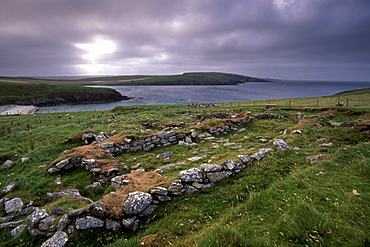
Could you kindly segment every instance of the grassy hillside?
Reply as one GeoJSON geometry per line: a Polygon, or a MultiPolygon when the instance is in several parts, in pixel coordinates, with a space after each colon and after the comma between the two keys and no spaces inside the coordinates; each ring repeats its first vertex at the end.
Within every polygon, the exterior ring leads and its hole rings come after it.
{"type": "MultiPolygon", "coordinates": [[[[199,138],[193,147],[174,145],[154,149],[149,152],[122,153],[112,158],[130,167],[142,163],[140,167],[153,172],[157,167],[173,163],[180,167],[164,171],[162,176],[175,180],[180,170],[196,167],[203,163],[220,164],[241,154],[251,154],[262,148],[272,147],[272,139],[281,138],[293,149],[285,151],[276,150],[235,176],[217,183],[214,187],[179,197],[158,207],[154,213],[143,219],[140,228],[135,232],[123,229],[113,232],[102,229],[85,231],[71,236],[67,246],[274,246],[367,246],[370,242],[370,219],[369,215],[370,195],[368,188],[370,184],[370,95],[368,89],[342,93],[339,100],[343,103],[349,98],[349,107],[334,107],[338,100],[338,95],[317,98],[225,103],[213,108],[191,108],[175,105],[135,106],[118,107],[110,111],[55,114],[39,114],[35,116],[0,116],[0,166],[7,158],[14,162],[14,166],[0,171],[1,189],[13,181],[17,182],[14,189],[0,197],[20,197],[26,203],[33,200],[35,205],[49,210],[55,206],[66,209],[83,207],[87,204],[71,197],[54,201],[45,194],[69,188],[79,189],[82,195],[97,201],[114,189],[108,184],[95,191],[87,190],[86,186],[99,179],[83,168],[57,174],[48,174],[46,165],[60,156],[63,151],[84,145],[80,138],[83,133],[90,132],[97,134],[102,131],[115,135],[124,134],[128,136],[144,137],[158,131],[182,131],[195,127],[218,126],[227,120],[213,116],[244,113],[254,117],[253,122],[237,127],[227,134],[215,135],[211,138],[199,138]],[[306,156],[325,153],[325,158],[316,163],[307,162],[306,156]],[[174,152],[169,160],[160,160],[155,157],[163,152],[174,152]],[[276,103],[277,107],[267,112],[264,107],[266,103],[276,103]],[[203,155],[204,159],[191,162],[188,158],[203,155]],[[273,114],[266,118],[257,117],[259,114],[273,114]],[[21,157],[29,157],[28,161],[21,163],[21,157]],[[53,182],[60,175],[60,184],[53,182]],[[345,123],[340,127],[334,123],[345,123]],[[298,129],[302,133],[291,133],[298,129]],[[324,142],[335,144],[325,146],[324,142]]],[[[15,240],[10,234],[11,228],[2,228],[0,232],[3,246],[40,246],[48,237],[31,237],[26,230],[15,240]]],[[[7,216],[0,203],[0,217],[7,216]]],[[[25,217],[15,215],[14,221],[25,217]]]]}

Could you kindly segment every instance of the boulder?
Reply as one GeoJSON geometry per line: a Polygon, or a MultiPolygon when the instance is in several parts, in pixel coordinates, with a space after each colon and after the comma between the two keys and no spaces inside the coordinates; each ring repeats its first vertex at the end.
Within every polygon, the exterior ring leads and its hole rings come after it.
{"type": "Polygon", "coordinates": [[[88,207],[83,207],[85,208],[75,209],[71,210],[68,214],[69,217],[74,217],[79,216],[86,213],[89,209],[88,207]]]}
{"type": "Polygon", "coordinates": [[[100,202],[96,202],[92,204],[89,208],[91,214],[93,215],[101,218],[104,217],[105,213],[103,209],[104,204],[100,202]]]}
{"type": "Polygon", "coordinates": [[[210,182],[214,183],[218,181],[222,180],[228,177],[226,173],[224,172],[216,172],[214,173],[207,173],[207,177],[210,181],[210,182]]]}
{"type": "Polygon", "coordinates": [[[273,139],[273,144],[275,148],[276,148],[280,151],[290,150],[291,148],[289,146],[284,140],[280,139],[275,139],[274,141],[273,139]]]}
{"type": "Polygon", "coordinates": [[[123,199],[122,204],[122,206],[124,210],[124,212],[128,215],[137,215],[144,211],[151,203],[152,201],[152,197],[149,193],[139,192],[141,191],[138,191],[130,193],[123,199]]]}
{"type": "Polygon", "coordinates": [[[149,193],[152,194],[166,196],[168,192],[169,191],[165,188],[161,187],[155,187],[151,189],[150,189],[149,193]]]}
{"type": "Polygon", "coordinates": [[[95,134],[91,133],[84,133],[81,138],[85,143],[86,144],[90,144],[96,140],[96,138],[95,134]]]}
{"type": "Polygon", "coordinates": [[[75,226],[76,224],[76,229],[81,230],[87,230],[87,229],[103,227],[104,225],[104,221],[94,217],[88,216],[84,217],[86,218],[78,218],[76,221],[75,226]]]}
{"type": "Polygon", "coordinates": [[[222,170],[224,168],[220,165],[210,164],[202,164],[199,168],[203,170],[205,172],[218,172],[222,170]]]}
{"type": "Polygon", "coordinates": [[[68,241],[68,236],[65,232],[61,231],[56,231],[54,235],[42,244],[41,247],[64,247],[68,241]]]}
{"type": "Polygon", "coordinates": [[[67,214],[64,214],[60,219],[57,225],[57,231],[62,231],[66,229],[70,225],[72,221],[67,214]]]}
{"type": "Polygon", "coordinates": [[[43,218],[40,222],[38,226],[39,230],[44,231],[50,231],[55,227],[55,223],[53,226],[53,223],[57,217],[57,215],[52,215],[50,216],[49,216],[45,218],[43,218]]]}
{"type": "Polygon", "coordinates": [[[69,164],[69,159],[65,159],[60,161],[55,165],[57,167],[55,168],[61,169],[65,167],[69,164]]]}
{"type": "Polygon", "coordinates": [[[226,161],[222,163],[222,167],[226,170],[234,170],[236,166],[235,167],[235,163],[231,160],[227,160],[229,161],[226,161]]]}
{"type": "Polygon", "coordinates": [[[244,164],[249,164],[251,161],[251,157],[248,155],[238,155],[238,157],[242,162],[244,164]]]}
{"type": "Polygon", "coordinates": [[[115,221],[111,219],[106,219],[105,223],[107,231],[108,230],[114,230],[112,231],[118,230],[121,226],[120,222],[115,221]]]}
{"type": "Polygon", "coordinates": [[[137,219],[136,215],[135,217],[123,219],[122,221],[122,225],[126,228],[133,230],[131,231],[135,231],[137,230],[139,226],[139,222],[141,222],[137,219]]]}
{"type": "Polygon", "coordinates": [[[21,198],[14,198],[10,200],[9,200],[4,203],[5,210],[7,214],[9,214],[14,213],[20,210],[23,206],[23,202],[22,202],[21,198]]]}
{"type": "Polygon", "coordinates": [[[0,168],[1,170],[6,169],[12,166],[13,164],[14,163],[10,160],[8,160],[5,162],[4,163],[0,168]]]}
{"type": "Polygon", "coordinates": [[[46,210],[42,209],[36,208],[36,210],[30,215],[26,218],[26,223],[32,228],[36,226],[42,219],[47,217],[49,216],[46,210]]]}
{"type": "Polygon", "coordinates": [[[186,183],[198,182],[201,183],[203,182],[203,173],[201,169],[197,168],[190,168],[192,169],[185,170],[180,172],[178,175],[181,180],[182,181],[186,183]]]}

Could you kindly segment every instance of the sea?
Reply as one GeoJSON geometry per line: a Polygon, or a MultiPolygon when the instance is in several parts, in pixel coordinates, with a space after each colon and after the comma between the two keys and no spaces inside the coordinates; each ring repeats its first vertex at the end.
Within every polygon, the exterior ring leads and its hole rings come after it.
{"type": "Polygon", "coordinates": [[[193,85],[159,86],[98,86],[101,87],[106,87],[115,89],[125,96],[132,97],[133,99],[109,103],[94,104],[67,105],[48,107],[41,107],[36,113],[69,112],[109,110],[117,106],[146,105],[169,104],[178,104],[183,105],[194,102],[201,102],[214,103],[261,100],[291,98],[295,98],[316,97],[332,95],[343,91],[367,88],[370,88],[370,81],[366,82],[332,81],[311,81],[275,80],[271,82],[248,82],[236,85],[193,85]]]}

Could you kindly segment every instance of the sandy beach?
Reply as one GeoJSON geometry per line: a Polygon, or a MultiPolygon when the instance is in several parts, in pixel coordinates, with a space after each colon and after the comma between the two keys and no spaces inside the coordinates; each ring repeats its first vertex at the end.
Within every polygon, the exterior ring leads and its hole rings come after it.
{"type": "Polygon", "coordinates": [[[38,108],[32,105],[30,106],[14,105],[10,105],[8,106],[4,106],[0,107],[0,115],[14,115],[18,114],[23,115],[31,114],[35,113],[38,109],[38,108]]]}

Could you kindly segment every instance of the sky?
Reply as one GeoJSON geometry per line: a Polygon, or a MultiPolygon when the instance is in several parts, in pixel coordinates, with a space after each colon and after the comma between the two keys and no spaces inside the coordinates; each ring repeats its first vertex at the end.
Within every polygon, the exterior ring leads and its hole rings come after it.
{"type": "Polygon", "coordinates": [[[186,72],[226,72],[266,78],[286,79],[317,80],[370,81],[370,0],[118,0],[0,0],[0,76],[65,76],[88,75],[156,75],[179,74],[186,72]]]}

